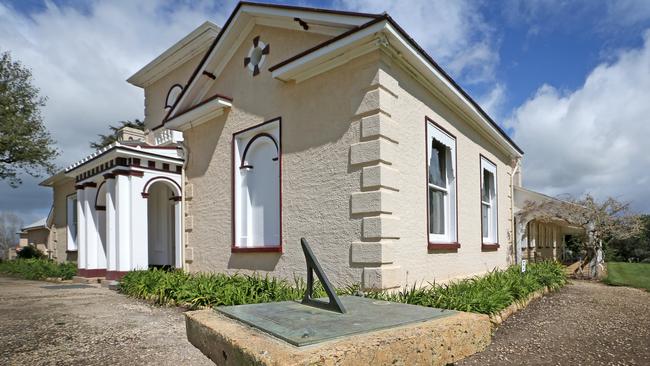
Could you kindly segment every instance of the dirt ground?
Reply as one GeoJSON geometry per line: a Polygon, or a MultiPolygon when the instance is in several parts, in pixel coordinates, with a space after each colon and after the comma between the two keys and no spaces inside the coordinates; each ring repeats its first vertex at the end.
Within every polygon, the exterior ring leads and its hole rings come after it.
{"type": "Polygon", "coordinates": [[[184,318],[179,309],[154,307],[118,294],[105,288],[59,289],[47,289],[43,287],[56,285],[48,282],[28,281],[0,277],[0,365],[177,365],[212,365],[214,364],[186,340],[184,318]]]}
{"type": "MultiPolygon", "coordinates": [[[[0,365],[49,365],[53,364],[106,365],[209,365],[213,364],[186,340],[184,320],[181,310],[151,306],[102,288],[62,289],[45,289],[53,283],[20,280],[0,277],[0,365]]],[[[461,361],[459,365],[650,365],[650,293],[625,287],[611,287],[596,283],[577,281],[558,292],[531,303],[529,307],[510,317],[495,333],[492,344],[483,352],[461,361]]]]}
{"type": "Polygon", "coordinates": [[[486,351],[474,355],[457,363],[458,366],[475,365],[650,365],[650,292],[624,287],[613,287],[591,282],[576,281],[561,290],[534,302],[505,321],[497,330],[490,345],[486,351]]]}

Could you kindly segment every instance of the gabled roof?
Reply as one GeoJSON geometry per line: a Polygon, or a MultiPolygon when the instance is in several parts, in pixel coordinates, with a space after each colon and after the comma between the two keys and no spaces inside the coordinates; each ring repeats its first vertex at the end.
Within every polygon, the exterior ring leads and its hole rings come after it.
{"type": "Polygon", "coordinates": [[[302,81],[294,76],[302,72],[303,80],[320,72],[317,68],[327,70],[371,50],[381,47],[394,49],[398,58],[408,64],[409,68],[423,76],[424,81],[417,79],[426,87],[437,95],[441,96],[467,116],[476,128],[485,134],[512,157],[521,157],[524,153],[516,144],[492,118],[387,14],[368,14],[280,5],[240,2],[231,15],[199,65],[195,70],[183,90],[159,127],[169,120],[183,114],[204,97],[208,90],[212,79],[200,77],[207,68],[213,76],[219,74],[236,48],[237,40],[243,39],[259,17],[268,23],[271,17],[277,25],[281,18],[299,27],[300,21],[327,26],[339,32],[331,31],[332,38],[308,50],[302,52],[269,68],[276,79],[302,81]],[[343,60],[336,64],[332,60],[345,51],[352,57],[337,57],[343,60]]]}
{"type": "Polygon", "coordinates": [[[186,36],[166,50],[160,55],[130,77],[126,80],[131,84],[142,88],[146,87],[159,79],[197,55],[204,53],[222,28],[209,21],[206,21],[186,36]]]}
{"type": "Polygon", "coordinates": [[[206,77],[200,78],[204,70],[209,69],[211,74],[218,75],[236,50],[236,45],[240,44],[255,24],[267,25],[299,30],[303,29],[302,24],[306,23],[312,32],[337,36],[382,16],[381,14],[373,14],[315,8],[248,2],[242,1],[236,6],[200,63],[191,76],[185,87],[178,97],[175,103],[165,117],[163,123],[175,116],[188,110],[195,98],[188,98],[188,91],[192,90],[203,96],[206,91],[204,86],[212,80],[206,77]]]}
{"type": "Polygon", "coordinates": [[[42,218],[37,221],[25,226],[20,229],[23,231],[44,228],[46,227],[47,218],[42,218]]]}

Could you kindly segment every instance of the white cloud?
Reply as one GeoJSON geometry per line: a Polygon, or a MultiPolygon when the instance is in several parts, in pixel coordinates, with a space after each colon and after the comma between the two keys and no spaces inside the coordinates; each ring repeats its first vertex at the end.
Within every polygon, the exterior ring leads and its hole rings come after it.
{"type": "Polygon", "coordinates": [[[482,108],[496,121],[501,121],[502,119],[504,103],[506,102],[507,94],[505,85],[501,83],[496,83],[494,87],[486,94],[477,99],[477,101],[482,108]]]}
{"type": "MultiPolygon", "coordinates": [[[[96,135],[107,131],[108,125],[124,119],[143,118],[143,91],[125,82],[130,75],[206,20],[222,24],[235,6],[234,0],[215,2],[178,2],[172,6],[163,1],[122,1],[86,2],[81,10],[71,6],[47,2],[44,10],[28,15],[0,2],[0,51],[9,50],[15,60],[19,60],[33,71],[34,82],[48,100],[43,112],[44,121],[63,153],[58,162],[61,167],[79,159],[90,152],[89,141],[96,140],[96,135]]],[[[24,217],[33,218],[33,212],[43,213],[51,194],[47,189],[35,187],[36,180],[27,177],[23,186],[15,190],[0,181],[0,210],[19,210],[24,217]],[[11,200],[10,197],[23,197],[22,201],[11,200]]]]}
{"type": "Polygon", "coordinates": [[[98,133],[105,132],[107,125],[123,119],[143,118],[143,99],[141,90],[126,83],[125,79],[205,20],[212,19],[221,22],[232,9],[230,5],[220,8],[210,7],[202,3],[192,6],[181,3],[172,13],[167,10],[162,2],[111,1],[107,2],[93,2],[83,12],[75,8],[47,3],[44,11],[27,16],[0,3],[0,44],[3,50],[10,50],[13,57],[32,69],[35,83],[49,99],[43,113],[46,124],[64,151],[61,161],[68,162],[88,152],[88,142],[98,133]]]}
{"type": "Polygon", "coordinates": [[[335,3],[339,8],[346,8],[357,11],[378,13],[386,11],[439,63],[456,78],[463,83],[473,83],[490,82],[494,80],[495,69],[499,61],[499,56],[496,49],[495,31],[484,19],[476,2],[465,1],[423,0],[402,1],[392,0],[340,0],[335,3]]]}
{"type": "Polygon", "coordinates": [[[646,0],[619,0],[607,2],[607,21],[614,24],[623,25],[632,25],[649,20],[650,18],[650,2],[646,0]]]}
{"type": "Polygon", "coordinates": [[[560,91],[549,85],[541,86],[535,95],[516,110],[507,125],[514,129],[514,138],[526,152],[524,160],[524,180],[526,185],[553,195],[565,193],[578,194],[589,192],[601,197],[610,196],[633,202],[635,209],[650,211],[650,156],[647,149],[650,136],[650,106],[648,94],[650,87],[650,31],[646,31],[642,48],[621,52],[613,63],[600,65],[591,71],[584,84],[576,91],[560,91]]]}
{"type": "MultiPolygon", "coordinates": [[[[222,24],[236,4],[235,0],[191,2],[180,1],[172,5],[162,0],[140,1],[120,0],[84,3],[81,9],[72,5],[57,5],[48,1],[43,10],[28,14],[15,10],[11,5],[0,2],[0,50],[10,50],[13,57],[32,69],[35,83],[49,99],[43,113],[45,121],[63,153],[58,162],[60,166],[65,166],[91,152],[87,142],[96,139],[96,134],[106,132],[108,124],[126,119],[143,118],[143,91],[124,82],[129,76],[187,33],[207,19],[222,24]]],[[[418,0],[408,2],[359,0],[334,0],[334,7],[369,12],[388,12],[448,71],[462,84],[480,84],[494,91],[480,99],[488,110],[496,111],[503,97],[503,87],[495,82],[495,69],[499,62],[497,33],[482,16],[477,3],[464,0],[450,2],[418,0]]],[[[38,180],[27,177],[23,186],[15,191],[0,181],[0,210],[18,210],[29,216],[25,221],[32,221],[47,211],[51,196],[50,190],[36,186],[38,180]]]]}

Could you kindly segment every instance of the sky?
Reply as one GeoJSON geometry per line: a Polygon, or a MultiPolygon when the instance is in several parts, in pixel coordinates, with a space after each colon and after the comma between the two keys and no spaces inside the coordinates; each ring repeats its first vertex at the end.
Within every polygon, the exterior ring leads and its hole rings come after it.
{"type": "MultiPolygon", "coordinates": [[[[576,196],[590,193],[601,199],[611,196],[631,203],[634,211],[650,214],[650,155],[646,150],[650,133],[650,0],[593,1],[585,0],[501,0],[409,0],[320,0],[316,1],[282,1],[287,4],[371,12],[388,12],[507,132],[525,152],[523,163],[524,186],[553,196],[568,194],[576,196]]],[[[45,123],[55,139],[61,154],[56,163],[62,168],[90,153],[89,142],[120,120],[143,118],[143,91],[124,80],[207,19],[222,25],[237,4],[231,0],[206,1],[119,0],[103,1],[61,0],[0,0],[0,52],[7,51],[32,70],[35,84],[48,99],[43,115],[45,123]]],[[[0,180],[0,210],[17,213],[26,224],[46,216],[51,205],[51,190],[37,185],[44,179],[25,176],[23,185],[16,190],[0,180]]]]}

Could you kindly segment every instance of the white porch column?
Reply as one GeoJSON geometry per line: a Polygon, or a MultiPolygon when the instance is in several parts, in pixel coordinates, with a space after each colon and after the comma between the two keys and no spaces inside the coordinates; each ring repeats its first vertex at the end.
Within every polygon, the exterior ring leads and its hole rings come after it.
{"type": "Polygon", "coordinates": [[[107,264],[107,271],[118,271],[117,266],[118,262],[117,257],[117,234],[115,198],[116,189],[115,188],[115,180],[112,174],[105,175],[107,189],[106,190],[106,232],[107,264]]]}
{"type": "Polygon", "coordinates": [[[182,197],[175,197],[174,206],[174,241],[175,251],[174,255],[175,261],[174,267],[176,268],[183,269],[183,247],[182,236],[183,232],[181,223],[182,221],[182,197]]]}
{"type": "Polygon", "coordinates": [[[84,209],[85,207],[85,196],[83,188],[81,186],[77,186],[77,231],[77,261],[78,269],[87,269],[86,256],[85,213],[84,209]]]}
{"type": "Polygon", "coordinates": [[[131,229],[131,269],[147,269],[149,264],[148,251],[148,200],[142,196],[141,191],[136,183],[141,183],[141,177],[131,176],[129,180],[130,184],[131,196],[131,229]]]}
{"type": "Polygon", "coordinates": [[[132,270],[130,249],[131,245],[131,203],[130,184],[129,177],[124,175],[115,175],[115,195],[114,195],[116,226],[116,243],[115,247],[116,251],[116,263],[117,271],[124,272],[132,270]]]}
{"type": "Polygon", "coordinates": [[[89,270],[100,268],[98,261],[98,253],[99,237],[97,221],[97,216],[95,206],[96,187],[86,185],[84,191],[84,208],[86,220],[85,230],[86,246],[86,268],[89,270]]]}

